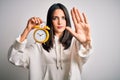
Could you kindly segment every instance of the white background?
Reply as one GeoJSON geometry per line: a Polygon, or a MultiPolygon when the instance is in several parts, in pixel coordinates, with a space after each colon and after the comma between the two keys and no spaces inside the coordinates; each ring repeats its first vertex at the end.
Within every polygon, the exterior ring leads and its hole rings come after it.
{"type": "MultiPolygon", "coordinates": [[[[37,16],[43,19],[44,20],[46,20],[46,16],[48,8],[54,3],[58,2],[63,3],[68,9],[70,13],[71,8],[75,6],[76,7],[82,12],[85,12],[88,18],[88,20],[91,26],[92,35],[93,43],[93,53],[86,64],[84,65],[83,72],[82,76],[83,80],[120,80],[120,35],[119,37],[120,31],[120,5],[120,1],[118,0],[42,0],[0,0],[0,80],[28,80],[28,70],[23,68],[17,67],[8,62],[8,57],[7,59],[8,51],[8,50],[10,46],[14,41],[19,34],[21,34],[25,27],[28,19],[33,16],[37,16]]],[[[32,31],[29,35],[28,40],[29,44],[34,42],[33,38],[32,37],[32,31]]]]}

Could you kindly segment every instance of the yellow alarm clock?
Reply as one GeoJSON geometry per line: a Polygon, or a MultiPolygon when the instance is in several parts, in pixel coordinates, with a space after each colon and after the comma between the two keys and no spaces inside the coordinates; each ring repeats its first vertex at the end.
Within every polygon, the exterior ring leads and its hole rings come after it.
{"type": "Polygon", "coordinates": [[[36,29],[33,34],[33,39],[34,37],[35,42],[41,43],[45,43],[49,38],[49,34],[48,30],[49,30],[51,29],[47,26],[41,26],[37,25],[36,27],[35,25],[35,29],[36,29]]]}

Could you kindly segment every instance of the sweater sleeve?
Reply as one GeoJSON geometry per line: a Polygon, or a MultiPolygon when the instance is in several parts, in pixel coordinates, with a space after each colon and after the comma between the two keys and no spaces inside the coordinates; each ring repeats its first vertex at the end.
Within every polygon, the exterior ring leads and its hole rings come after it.
{"type": "Polygon", "coordinates": [[[82,61],[82,64],[84,64],[88,59],[92,52],[91,51],[92,47],[91,42],[89,43],[85,43],[86,46],[82,46],[84,45],[82,44],[78,41],[76,40],[75,42],[76,48],[78,52],[78,54],[77,54],[80,61],[82,61]]]}
{"type": "Polygon", "coordinates": [[[11,47],[9,48],[8,55],[8,60],[12,63],[17,66],[21,66],[27,68],[29,64],[29,57],[28,52],[26,48],[26,46],[27,40],[25,40],[22,42],[20,42],[20,35],[15,41],[11,47]]]}

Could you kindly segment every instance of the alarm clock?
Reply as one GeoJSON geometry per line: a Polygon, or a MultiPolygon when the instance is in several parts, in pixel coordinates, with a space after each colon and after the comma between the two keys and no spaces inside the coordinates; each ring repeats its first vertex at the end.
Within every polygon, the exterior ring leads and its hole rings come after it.
{"type": "Polygon", "coordinates": [[[49,38],[49,34],[48,30],[49,30],[51,29],[47,26],[42,26],[44,25],[40,26],[42,25],[38,25],[34,27],[35,29],[34,34],[33,32],[33,37],[35,41],[36,42],[41,43],[45,43],[49,38]]]}

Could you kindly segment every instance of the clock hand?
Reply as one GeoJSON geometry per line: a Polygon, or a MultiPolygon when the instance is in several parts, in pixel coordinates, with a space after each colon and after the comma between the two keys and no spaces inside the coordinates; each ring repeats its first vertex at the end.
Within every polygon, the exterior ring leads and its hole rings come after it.
{"type": "Polygon", "coordinates": [[[45,34],[42,34],[36,33],[40,36],[41,36],[45,34]]]}

